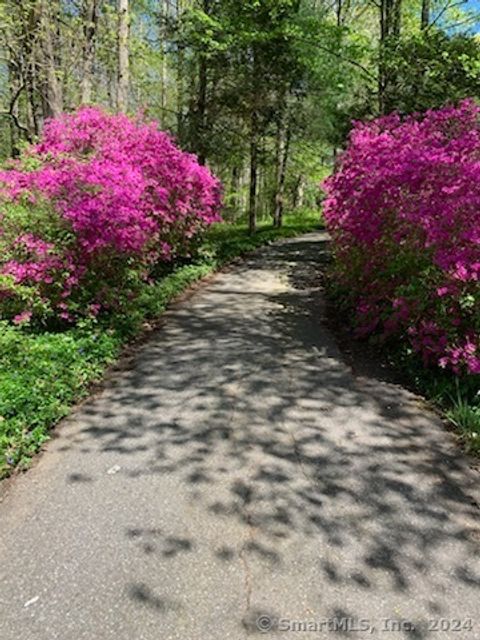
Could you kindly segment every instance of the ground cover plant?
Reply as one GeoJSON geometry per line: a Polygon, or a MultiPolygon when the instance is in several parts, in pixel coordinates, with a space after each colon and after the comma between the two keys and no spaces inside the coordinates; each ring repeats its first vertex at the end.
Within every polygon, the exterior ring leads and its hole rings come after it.
{"type": "Polygon", "coordinates": [[[0,321],[0,478],[9,475],[14,468],[28,466],[31,457],[48,438],[50,429],[71,410],[72,404],[87,395],[92,383],[101,379],[108,365],[114,362],[127,342],[143,331],[145,323],[154,321],[165,309],[170,301],[196,281],[206,276],[236,257],[279,238],[292,236],[312,230],[319,225],[319,213],[305,211],[300,214],[286,215],[282,229],[273,229],[268,222],[262,222],[256,235],[249,236],[246,223],[231,224],[219,223],[212,226],[206,233],[197,249],[195,258],[179,263],[172,260],[159,277],[142,283],[135,298],[129,300],[120,311],[105,312],[64,325],[62,329],[42,329],[29,322],[18,323],[0,321]]]}

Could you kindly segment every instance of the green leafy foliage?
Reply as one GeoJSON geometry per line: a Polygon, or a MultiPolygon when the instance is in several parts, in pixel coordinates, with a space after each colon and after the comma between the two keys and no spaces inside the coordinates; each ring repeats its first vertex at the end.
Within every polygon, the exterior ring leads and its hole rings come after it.
{"type": "Polygon", "coordinates": [[[32,334],[2,322],[0,326],[0,476],[15,464],[24,465],[28,459],[46,439],[47,428],[66,415],[72,402],[84,395],[89,383],[98,379],[106,365],[110,363],[118,352],[119,338],[114,332],[102,331],[97,327],[87,325],[62,333],[32,334]]]}
{"type": "Polygon", "coordinates": [[[175,268],[157,281],[144,287],[130,308],[118,315],[112,315],[101,320],[81,321],[76,327],[60,332],[35,332],[27,327],[16,327],[4,322],[0,322],[0,478],[8,475],[15,466],[26,467],[31,457],[48,438],[49,430],[62,418],[68,414],[73,404],[87,394],[92,384],[101,379],[106,367],[117,358],[123,345],[142,330],[145,322],[155,320],[166,308],[169,302],[192,284],[234,258],[280,237],[289,237],[315,228],[319,223],[319,213],[310,212],[300,215],[286,216],[284,229],[274,230],[264,225],[254,237],[248,235],[245,225],[220,224],[211,229],[199,250],[195,261],[175,268]]]}
{"type": "Polygon", "coordinates": [[[450,420],[460,431],[468,449],[473,452],[479,454],[480,452],[480,402],[474,404],[470,403],[459,395],[455,400],[451,409],[447,410],[447,416],[450,420]]]}
{"type": "Polygon", "coordinates": [[[454,103],[468,96],[480,96],[480,41],[464,34],[448,35],[439,29],[431,29],[426,34],[422,33],[411,34],[401,39],[389,49],[387,60],[388,72],[396,76],[393,94],[390,98],[395,110],[405,113],[410,113],[440,107],[449,102],[454,103]]]}

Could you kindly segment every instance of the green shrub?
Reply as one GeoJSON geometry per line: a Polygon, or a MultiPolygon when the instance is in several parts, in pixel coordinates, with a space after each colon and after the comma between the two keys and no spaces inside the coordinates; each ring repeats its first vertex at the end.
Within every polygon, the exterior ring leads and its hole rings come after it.
{"type": "Polygon", "coordinates": [[[286,237],[310,230],[319,224],[317,216],[287,217],[285,229],[278,230],[262,227],[257,235],[250,237],[243,226],[216,225],[208,234],[204,243],[200,248],[195,262],[176,267],[157,281],[142,286],[137,297],[129,302],[121,313],[112,313],[99,319],[82,320],[74,327],[61,331],[46,331],[28,324],[16,326],[0,320],[0,477],[7,476],[15,466],[26,467],[31,457],[48,438],[49,431],[60,419],[68,414],[73,403],[87,394],[90,385],[101,378],[107,366],[115,360],[126,341],[140,332],[145,321],[157,318],[165,309],[170,301],[190,285],[233,258],[279,237],[286,237]]]}

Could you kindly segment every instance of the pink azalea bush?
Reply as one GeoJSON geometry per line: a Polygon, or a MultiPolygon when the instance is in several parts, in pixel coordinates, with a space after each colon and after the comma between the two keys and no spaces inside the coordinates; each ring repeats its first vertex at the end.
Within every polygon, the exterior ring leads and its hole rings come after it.
{"type": "Polygon", "coordinates": [[[85,107],[73,114],[65,115],[46,124],[42,139],[21,160],[0,173],[0,315],[21,324],[33,317],[54,317],[63,321],[72,321],[81,316],[97,314],[100,310],[118,305],[121,300],[133,296],[140,283],[148,279],[161,264],[190,254],[199,236],[207,226],[220,219],[221,191],[219,181],[191,155],[180,151],[167,134],[159,130],[156,122],[146,123],[141,119],[109,114],[97,108],[85,107]]]}
{"type": "Polygon", "coordinates": [[[325,217],[334,242],[338,276],[355,314],[357,333],[362,336],[377,333],[384,339],[401,337],[407,341],[410,349],[421,355],[425,365],[448,368],[457,374],[480,374],[480,108],[472,101],[466,100],[457,107],[448,107],[403,119],[395,114],[355,126],[337,172],[326,181],[325,217]]]}

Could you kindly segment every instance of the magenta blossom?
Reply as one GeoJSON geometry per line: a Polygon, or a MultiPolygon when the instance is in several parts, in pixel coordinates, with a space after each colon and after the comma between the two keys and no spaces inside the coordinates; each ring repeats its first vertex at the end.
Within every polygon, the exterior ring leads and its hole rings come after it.
{"type": "Polygon", "coordinates": [[[351,303],[356,307],[357,331],[361,336],[376,332],[386,338],[405,337],[428,365],[447,367],[458,373],[479,374],[480,358],[480,108],[472,101],[466,100],[459,105],[404,118],[394,115],[355,125],[348,148],[342,157],[338,171],[326,181],[325,217],[334,242],[339,278],[352,297],[351,303]]]}
{"type": "Polygon", "coordinates": [[[220,183],[205,166],[200,166],[195,156],[181,151],[168,134],[159,130],[157,123],[120,115],[112,115],[94,107],[85,107],[72,114],[64,115],[46,124],[41,141],[27,152],[34,170],[23,170],[23,160],[0,173],[0,196],[4,203],[17,204],[27,208],[34,219],[37,206],[51,211],[49,219],[39,213],[34,235],[28,230],[19,233],[13,216],[0,216],[0,275],[12,276],[16,284],[36,287],[36,308],[52,308],[63,321],[73,321],[80,315],[96,315],[100,309],[114,307],[123,293],[139,279],[146,280],[157,264],[190,255],[198,236],[210,225],[219,220],[222,200],[220,183]]]}

